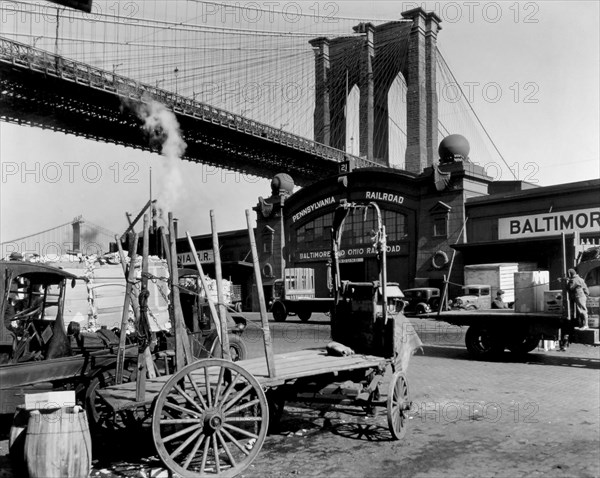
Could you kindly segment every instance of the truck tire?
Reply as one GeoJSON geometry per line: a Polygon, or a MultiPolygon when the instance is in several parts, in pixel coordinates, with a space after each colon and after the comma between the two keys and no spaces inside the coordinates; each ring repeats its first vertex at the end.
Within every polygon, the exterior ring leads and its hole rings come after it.
{"type": "Polygon", "coordinates": [[[236,335],[230,335],[229,339],[230,357],[233,362],[244,360],[248,357],[248,351],[246,346],[243,340],[240,336],[236,335]]]}
{"type": "MultiPolygon", "coordinates": [[[[230,357],[232,362],[236,362],[241,360],[245,360],[248,356],[248,350],[242,338],[236,334],[228,334],[230,357]]],[[[221,345],[219,340],[216,335],[209,352],[208,357],[222,357],[221,349],[221,345]]]]}
{"type": "Polygon", "coordinates": [[[427,313],[427,309],[425,304],[421,303],[418,303],[415,309],[416,313],[417,314],[421,315],[427,313]]]}
{"type": "Polygon", "coordinates": [[[288,313],[284,304],[280,302],[275,302],[272,307],[271,311],[273,315],[274,320],[277,322],[283,322],[286,320],[288,313]]]}
{"type": "Polygon", "coordinates": [[[513,353],[519,355],[523,355],[533,351],[539,346],[540,338],[536,336],[529,336],[522,334],[508,343],[507,348],[513,353]]]}
{"type": "Polygon", "coordinates": [[[484,357],[500,353],[504,351],[505,345],[500,332],[490,328],[486,328],[479,326],[470,326],[465,336],[465,342],[467,350],[475,357],[484,357]]]}
{"type": "Polygon", "coordinates": [[[312,314],[310,311],[298,311],[297,315],[302,322],[307,322],[310,318],[312,314]]]}

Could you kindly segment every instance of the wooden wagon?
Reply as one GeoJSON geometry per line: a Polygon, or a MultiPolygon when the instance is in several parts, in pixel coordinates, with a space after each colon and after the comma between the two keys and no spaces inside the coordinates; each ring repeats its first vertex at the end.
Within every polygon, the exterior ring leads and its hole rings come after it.
{"type": "MultiPolygon", "coordinates": [[[[247,216],[259,296],[266,356],[237,362],[216,358],[203,359],[189,364],[173,374],[145,380],[144,394],[140,395],[137,383],[126,383],[99,390],[98,394],[114,413],[145,407],[152,409],[152,434],[157,453],[166,466],[176,475],[188,477],[220,476],[235,477],[250,465],[261,449],[269,428],[269,422],[279,418],[285,400],[293,397],[299,392],[310,392],[315,400],[350,398],[368,411],[374,407],[383,406],[387,408],[387,420],[392,439],[401,439],[405,430],[406,412],[410,407],[408,385],[403,370],[414,347],[421,344],[415,334],[408,334],[408,322],[401,312],[387,305],[385,268],[379,281],[358,283],[340,281],[337,266],[337,248],[341,234],[336,234],[332,253],[335,309],[332,315],[332,338],[336,341],[323,348],[273,355],[254,238],[247,211],[247,216]],[[385,394],[382,390],[385,376],[390,371],[392,376],[385,394]]],[[[346,205],[334,221],[334,229],[341,228],[344,219],[354,205],[346,205]]],[[[385,228],[380,226],[381,237],[377,244],[385,265],[385,228]]]]}

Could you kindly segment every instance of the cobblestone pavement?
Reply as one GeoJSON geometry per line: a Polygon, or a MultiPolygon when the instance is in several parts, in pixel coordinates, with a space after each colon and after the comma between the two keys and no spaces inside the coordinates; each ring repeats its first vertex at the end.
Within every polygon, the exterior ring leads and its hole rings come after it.
{"type": "MultiPolygon", "coordinates": [[[[258,457],[242,476],[247,477],[463,477],[599,477],[600,471],[600,349],[574,344],[567,353],[538,351],[518,360],[508,353],[493,361],[472,361],[463,345],[452,339],[425,346],[422,354],[413,357],[407,374],[413,406],[405,437],[399,441],[391,441],[383,408],[373,417],[368,417],[358,408],[348,407],[316,406],[294,403],[286,407],[279,432],[268,437],[258,457]]],[[[125,476],[130,477],[169,476],[156,457],[151,457],[153,447],[147,431],[102,443],[95,442],[93,477],[125,476]]],[[[13,477],[7,454],[7,443],[0,440],[0,477],[13,477]]]]}

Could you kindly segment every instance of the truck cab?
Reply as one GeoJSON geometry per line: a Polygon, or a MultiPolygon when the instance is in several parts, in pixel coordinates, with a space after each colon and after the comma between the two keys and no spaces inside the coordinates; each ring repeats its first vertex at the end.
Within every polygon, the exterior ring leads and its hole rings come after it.
{"type": "MultiPolygon", "coordinates": [[[[403,311],[404,307],[404,294],[400,288],[398,283],[394,282],[387,282],[386,293],[387,307],[388,315],[390,314],[393,316],[403,311]]],[[[378,301],[381,301],[383,296],[383,291],[381,285],[378,289],[378,301]]],[[[382,305],[377,305],[377,314],[382,316],[382,305]]]]}
{"type": "Polygon", "coordinates": [[[474,284],[472,285],[467,285],[462,287],[463,291],[463,295],[457,297],[453,300],[451,305],[452,309],[476,310],[477,309],[491,309],[491,285],[474,284]]]}

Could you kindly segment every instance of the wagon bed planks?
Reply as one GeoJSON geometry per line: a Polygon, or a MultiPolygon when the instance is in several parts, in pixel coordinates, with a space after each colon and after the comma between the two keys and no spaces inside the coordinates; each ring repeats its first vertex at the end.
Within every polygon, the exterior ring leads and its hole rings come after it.
{"type": "MultiPolygon", "coordinates": [[[[265,357],[260,357],[236,362],[254,375],[263,387],[271,387],[281,385],[288,381],[303,377],[315,376],[330,373],[375,367],[385,364],[386,360],[382,357],[365,355],[337,356],[327,355],[326,349],[307,349],[299,351],[274,355],[277,377],[269,378],[265,357]]],[[[97,392],[104,401],[115,411],[123,410],[151,404],[169,378],[169,375],[146,380],[146,392],[144,400],[137,403],[135,399],[136,387],[135,382],[107,387],[97,392]]],[[[204,381],[203,377],[197,376],[198,381],[204,381]]]]}

